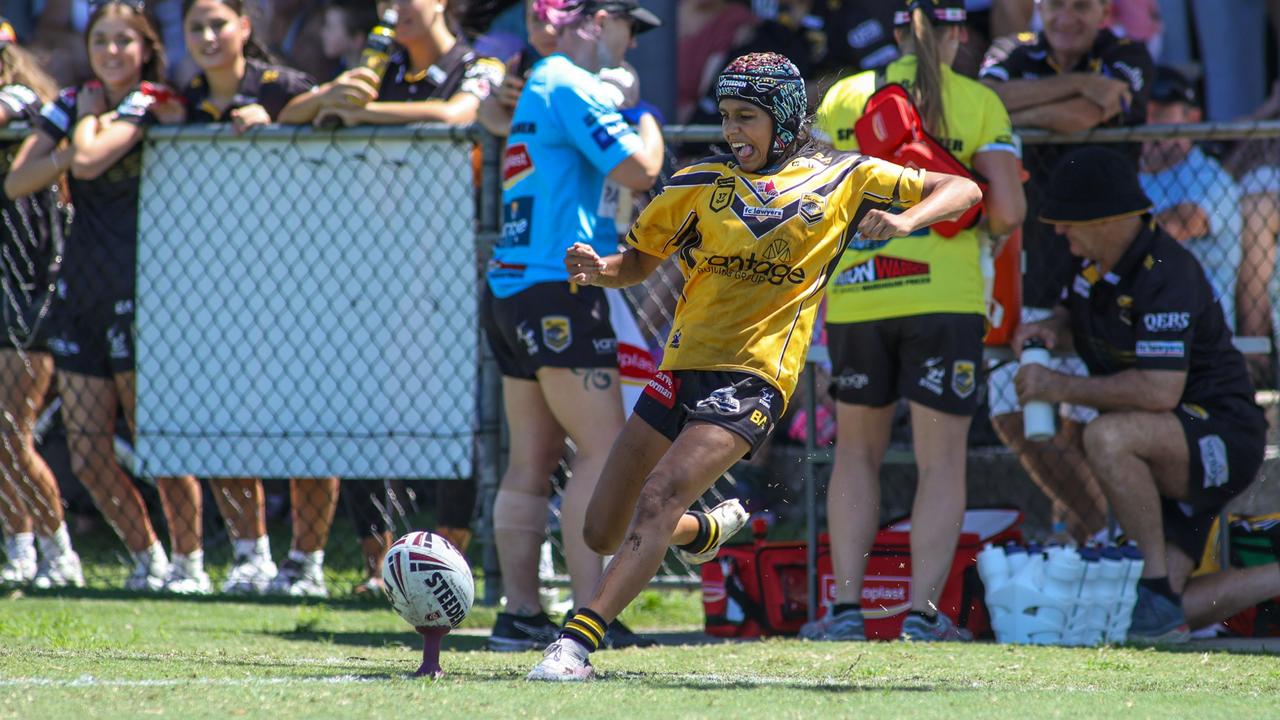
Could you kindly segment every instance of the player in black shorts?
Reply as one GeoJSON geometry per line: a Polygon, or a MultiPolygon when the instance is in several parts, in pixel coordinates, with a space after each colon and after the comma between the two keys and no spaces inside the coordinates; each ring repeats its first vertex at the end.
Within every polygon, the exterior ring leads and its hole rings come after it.
{"type": "MultiPolygon", "coordinates": [[[[53,378],[53,361],[46,348],[52,321],[53,284],[62,252],[68,212],[61,196],[61,181],[25,197],[0,198],[0,315],[3,320],[0,330],[0,518],[3,522],[7,562],[0,570],[0,584],[32,584],[42,588],[84,584],[79,559],[71,546],[64,521],[62,499],[54,475],[34,447],[33,428],[53,378]],[[41,557],[37,563],[37,541],[41,557]]],[[[37,65],[35,59],[18,45],[12,26],[0,17],[0,125],[35,122],[43,104],[56,96],[57,86],[37,65]]],[[[4,174],[18,157],[29,151],[32,143],[0,142],[4,174]]],[[[65,149],[45,162],[60,166],[68,162],[69,154],[65,149]]]]}
{"type": "Polygon", "coordinates": [[[1023,365],[1015,379],[1019,400],[1077,403],[1094,407],[1102,414],[1085,428],[1082,448],[1126,535],[1144,552],[1145,563],[1129,633],[1131,638],[1150,641],[1183,641],[1189,628],[1209,625],[1280,592],[1274,566],[1229,570],[1188,579],[1202,553],[1208,531],[1220,509],[1256,479],[1264,456],[1266,421],[1219,304],[1203,270],[1191,253],[1153,222],[1150,205],[1129,159],[1107,148],[1084,148],[1062,159],[1047,187],[1040,218],[1065,237],[1076,261],[1076,272],[1051,320],[1020,326],[1013,347],[1034,336],[1051,348],[1074,348],[1089,368],[1089,378],[1058,373],[1043,366],[1023,365]]]}
{"type": "Polygon", "coordinates": [[[143,130],[148,124],[181,122],[182,106],[162,84],[165,73],[164,49],[154,23],[138,3],[113,0],[97,5],[89,20],[86,40],[95,79],[82,86],[66,88],[42,109],[33,137],[12,170],[8,190],[15,197],[41,191],[69,170],[69,188],[76,210],[61,271],[55,308],[58,330],[48,343],[55,359],[73,469],[92,494],[97,505],[133,554],[135,566],[124,587],[133,590],[168,588],[176,592],[207,592],[209,581],[203,570],[200,543],[200,489],[193,477],[157,478],[175,555],[173,570],[154,532],[140,494],[116,462],[113,443],[118,408],[122,408],[132,429],[135,403],[133,331],[137,228],[143,130]],[[57,151],[68,140],[69,151],[57,151]]]}

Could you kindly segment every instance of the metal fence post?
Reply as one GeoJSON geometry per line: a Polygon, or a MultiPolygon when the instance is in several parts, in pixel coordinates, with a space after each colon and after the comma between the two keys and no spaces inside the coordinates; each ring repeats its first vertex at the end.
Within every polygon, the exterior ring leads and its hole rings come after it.
{"type": "MultiPolygon", "coordinates": [[[[481,602],[485,605],[496,605],[502,596],[502,578],[497,556],[493,519],[493,508],[505,460],[504,449],[501,442],[502,427],[500,374],[490,348],[482,336],[477,322],[478,359],[481,365],[478,417],[479,421],[476,437],[476,479],[479,492],[480,514],[477,524],[478,539],[483,549],[482,566],[484,577],[484,591],[481,602]]],[[[482,172],[479,194],[479,222],[477,236],[478,275],[476,288],[478,293],[484,293],[484,270],[501,230],[501,179],[500,170],[502,139],[486,132],[481,134],[482,172]]]]}

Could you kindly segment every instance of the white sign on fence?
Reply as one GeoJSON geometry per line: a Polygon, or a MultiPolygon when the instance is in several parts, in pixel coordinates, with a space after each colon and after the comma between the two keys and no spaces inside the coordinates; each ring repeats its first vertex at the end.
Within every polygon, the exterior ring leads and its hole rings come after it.
{"type": "Polygon", "coordinates": [[[302,134],[294,139],[166,138],[147,142],[140,213],[137,301],[137,452],[142,472],[152,475],[303,477],[469,477],[477,408],[476,249],[469,145],[450,142],[302,134]]]}

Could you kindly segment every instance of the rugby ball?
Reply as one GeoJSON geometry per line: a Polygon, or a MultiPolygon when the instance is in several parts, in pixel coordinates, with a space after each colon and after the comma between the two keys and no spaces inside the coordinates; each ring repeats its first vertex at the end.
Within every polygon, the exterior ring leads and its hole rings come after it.
{"type": "Polygon", "coordinates": [[[393,608],[404,620],[417,629],[457,627],[469,614],[474,598],[474,579],[468,562],[458,549],[443,537],[424,531],[415,531],[400,538],[388,549],[383,566],[384,591],[393,608]]]}

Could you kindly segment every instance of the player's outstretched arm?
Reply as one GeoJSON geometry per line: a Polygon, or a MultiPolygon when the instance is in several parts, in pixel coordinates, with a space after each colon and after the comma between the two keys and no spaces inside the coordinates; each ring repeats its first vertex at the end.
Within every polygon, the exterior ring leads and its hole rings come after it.
{"type": "Polygon", "coordinates": [[[622,288],[640,283],[654,271],[663,259],[634,249],[628,249],[621,253],[601,258],[591,246],[584,243],[575,243],[566,250],[565,263],[570,281],[580,284],[616,288],[622,288]]]}
{"type": "Polygon", "coordinates": [[[898,215],[880,210],[870,210],[859,223],[858,229],[864,238],[870,240],[884,240],[896,237],[904,237],[922,228],[944,221],[956,218],[982,199],[980,188],[969,179],[942,173],[926,172],[921,201],[898,215]]]}

